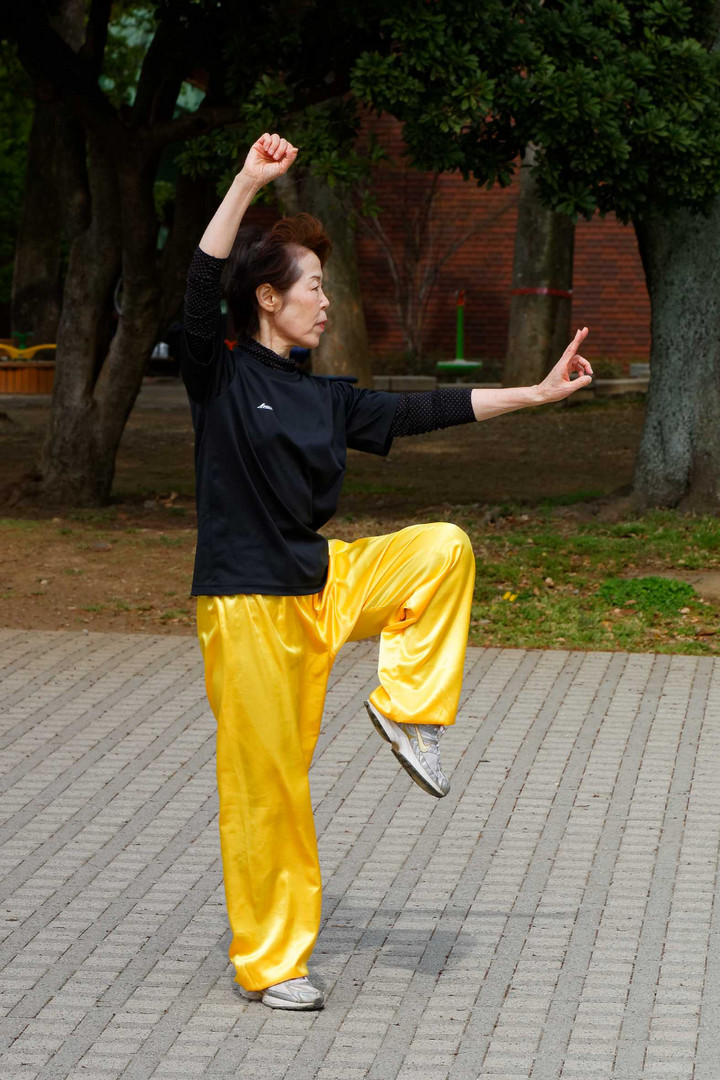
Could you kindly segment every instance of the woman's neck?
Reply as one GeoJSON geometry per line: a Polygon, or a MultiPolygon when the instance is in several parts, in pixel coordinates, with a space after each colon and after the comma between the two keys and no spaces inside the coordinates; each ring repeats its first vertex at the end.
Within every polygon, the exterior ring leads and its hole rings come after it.
{"type": "Polygon", "coordinates": [[[265,325],[261,325],[255,335],[253,335],[254,339],[266,348],[287,360],[290,356],[291,344],[272,331],[271,328],[265,325]]]}

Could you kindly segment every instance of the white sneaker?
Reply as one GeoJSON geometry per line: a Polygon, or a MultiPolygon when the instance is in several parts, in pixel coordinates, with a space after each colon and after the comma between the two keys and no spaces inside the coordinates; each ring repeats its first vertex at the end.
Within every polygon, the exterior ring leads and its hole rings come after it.
{"type": "Polygon", "coordinates": [[[284,981],[270,986],[260,991],[252,991],[242,990],[244,996],[252,1000],[261,1000],[263,1004],[273,1008],[293,1010],[310,1010],[324,1008],[325,998],[323,992],[311,984],[306,976],[284,981]]]}
{"type": "Polygon", "coordinates": [[[450,791],[450,784],[441,767],[439,752],[439,737],[444,733],[444,726],[427,724],[399,724],[386,717],[375,708],[369,700],[364,702],[372,722],[379,734],[387,741],[391,743],[392,752],[417,785],[430,794],[438,798],[444,797],[450,791]]]}

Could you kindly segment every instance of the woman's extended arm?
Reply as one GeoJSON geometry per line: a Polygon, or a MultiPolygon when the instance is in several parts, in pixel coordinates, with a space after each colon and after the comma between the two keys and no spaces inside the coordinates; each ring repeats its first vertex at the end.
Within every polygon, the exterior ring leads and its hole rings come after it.
{"type": "Polygon", "coordinates": [[[390,432],[393,437],[408,436],[485,419],[525,407],[560,400],[591,382],[592,369],[588,361],[576,354],[577,349],[588,333],[585,327],[576,337],[543,383],[532,387],[494,388],[443,387],[433,390],[401,394],[390,432]],[[578,379],[571,381],[568,374],[573,370],[584,373],[578,379]]]}

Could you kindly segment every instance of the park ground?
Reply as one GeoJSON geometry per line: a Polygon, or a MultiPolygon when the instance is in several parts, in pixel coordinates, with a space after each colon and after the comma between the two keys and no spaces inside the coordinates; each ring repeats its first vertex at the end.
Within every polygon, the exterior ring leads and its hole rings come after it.
{"type": "MultiPolygon", "coordinates": [[[[344,540],[390,532],[419,521],[453,520],[471,536],[478,566],[470,635],[470,645],[554,649],[588,649],[717,654],[720,648],[720,518],[661,511],[637,516],[627,499],[645,410],[642,398],[545,407],[395,441],[387,458],[349,451],[345,486],[337,514],[321,531],[344,540]]],[[[101,508],[76,510],[27,504],[17,498],[17,483],[32,466],[47,420],[47,405],[15,409],[6,402],[0,415],[0,451],[3,463],[4,500],[0,505],[0,625],[17,629],[114,631],[194,635],[194,601],[190,594],[195,538],[193,432],[188,408],[133,410],[121,443],[111,504],[101,508]]]]}

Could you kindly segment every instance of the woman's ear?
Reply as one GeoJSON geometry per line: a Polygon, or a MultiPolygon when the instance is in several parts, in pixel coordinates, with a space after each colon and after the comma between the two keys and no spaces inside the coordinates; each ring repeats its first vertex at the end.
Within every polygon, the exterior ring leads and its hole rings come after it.
{"type": "Polygon", "coordinates": [[[267,283],[263,283],[256,288],[256,296],[259,306],[265,311],[273,315],[278,308],[278,298],[276,293],[272,286],[267,283]]]}

